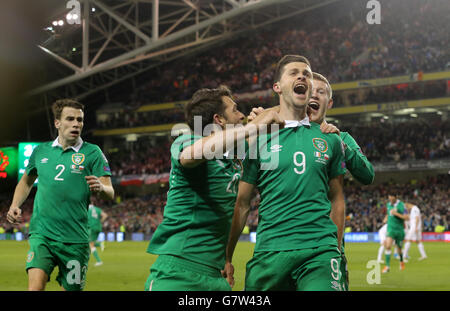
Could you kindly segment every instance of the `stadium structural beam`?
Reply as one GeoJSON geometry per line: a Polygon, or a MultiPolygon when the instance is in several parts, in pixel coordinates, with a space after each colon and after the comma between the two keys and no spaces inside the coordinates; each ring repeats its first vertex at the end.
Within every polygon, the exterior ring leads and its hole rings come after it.
{"type": "Polygon", "coordinates": [[[153,0],[152,7],[152,41],[155,42],[158,40],[159,36],[159,0],[153,0]]]}
{"type": "Polygon", "coordinates": [[[101,9],[118,22],[141,38],[142,39],[147,43],[149,43],[153,40],[149,37],[137,28],[129,23],[123,18],[110,9],[108,6],[96,0],[90,0],[90,1],[101,9]]]}
{"type": "Polygon", "coordinates": [[[87,71],[89,64],[89,11],[89,0],[85,0],[84,2],[83,9],[83,16],[82,29],[83,27],[82,36],[82,67],[83,71],[87,71]]]}
{"type": "MultiPolygon", "coordinates": [[[[289,1],[290,0],[262,0],[257,2],[250,2],[245,6],[239,8],[235,8],[203,21],[199,23],[185,28],[169,35],[163,38],[159,38],[155,41],[147,40],[145,45],[121,55],[113,58],[89,68],[84,71],[52,82],[32,90],[24,95],[27,96],[33,96],[67,84],[75,82],[98,73],[112,68],[119,63],[170,43],[194,33],[199,30],[245,13],[253,9],[259,9],[271,5],[289,1]]],[[[110,16],[128,26],[127,28],[136,28],[111,11],[110,16]]],[[[100,8],[104,8],[108,9],[105,5],[99,4],[99,0],[90,0],[100,8]]]]}
{"type": "Polygon", "coordinates": [[[39,48],[54,59],[61,64],[71,69],[77,73],[83,72],[82,71],[82,69],[69,61],[65,59],[54,53],[48,49],[40,45],[38,45],[39,48]]]}

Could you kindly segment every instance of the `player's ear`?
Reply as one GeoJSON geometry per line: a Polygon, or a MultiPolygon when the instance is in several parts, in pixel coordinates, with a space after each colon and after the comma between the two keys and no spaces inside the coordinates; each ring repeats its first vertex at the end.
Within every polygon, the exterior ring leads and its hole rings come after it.
{"type": "Polygon", "coordinates": [[[224,117],[218,114],[214,114],[213,117],[213,122],[221,126],[221,127],[225,127],[226,122],[225,121],[224,117]]]}
{"type": "Polygon", "coordinates": [[[273,89],[275,93],[276,92],[277,94],[281,93],[281,88],[279,82],[275,82],[273,85],[273,89]]]}
{"type": "Polygon", "coordinates": [[[333,105],[334,101],[333,103],[333,99],[330,99],[328,104],[327,109],[331,109],[333,105]]]}
{"type": "Polygon", "coordinates": [[[59,129],[61,123],[60,120],[56,119],[54,121],[55,128],[58,129],[59,129]]]}

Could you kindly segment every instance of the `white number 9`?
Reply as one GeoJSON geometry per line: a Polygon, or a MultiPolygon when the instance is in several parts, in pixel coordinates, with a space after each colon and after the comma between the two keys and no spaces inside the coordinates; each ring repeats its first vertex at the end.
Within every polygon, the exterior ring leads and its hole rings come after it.
{"type": "Polygon", "coordinates": [[[295,153],[294,154],[293,159],[294,163],[297,167],[294,168],[295,173],[299,174],[303,174],[304,173],[306,168],[306,164],[305,159],[306,161],[305,155],[303,152],[299,151],[295,153]],[[300,155],[301,155],[301,159],[300,164],[297,160],[297,156],[300,155]],[[299,169],[296,168],[298,167],[299,169]]]}
{"type": "Polygon", "coordinates": [[[340,273],[339,264],[338,260],[334,258],[332,258],[330,263],[331,267],[332,270],[331,275],[334,280],[338,281],[340,277],[340,273]]]}

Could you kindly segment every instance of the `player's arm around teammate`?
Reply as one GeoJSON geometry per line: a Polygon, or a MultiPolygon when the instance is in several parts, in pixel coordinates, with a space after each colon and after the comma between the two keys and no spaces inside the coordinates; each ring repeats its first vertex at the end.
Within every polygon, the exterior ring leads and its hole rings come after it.
{"type": "Polygon", "coordinates": [[[232,128],[225,128],[225,124],[222,126],[226,129],[215,132],[211,135],[198,140],[193,144],[185,148],[180,155],[180,164],[185,167],[195,167],[209,159],[214,158],[219,158],[230,149],[234,148],[238,142],[257,135],[261,127],[267,126],[271,124],[283,124],[284,122],[279,115],[279,107],[275,107],[274,109],[268,109],[262,112],[245,126],[236,126],[232,128]]]}

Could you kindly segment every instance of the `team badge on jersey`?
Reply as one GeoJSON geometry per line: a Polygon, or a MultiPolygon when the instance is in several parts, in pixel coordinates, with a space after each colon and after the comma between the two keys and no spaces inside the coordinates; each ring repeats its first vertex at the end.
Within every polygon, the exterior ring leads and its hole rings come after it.
{"type": "Polygon", "coordinates": [[[72,155],[72,162],[76,165],[80,165],[84,162],[85,158],[85,155],[81,153],[76,153],[72,155]]]}
{"type": "Polygon", "coordinates": [[[327,141],[321,138],[314,138],[312,139],[313,145],[314,147],[321,152],[325,153],[328,149],[327,141]]]}
{"type": "Polygon", "coordinates": [[[34,251],[33,253],[32,251],[28,253],[27,258],[27,262],[29,263],[33,260],[34,256],[34,251]]]}

